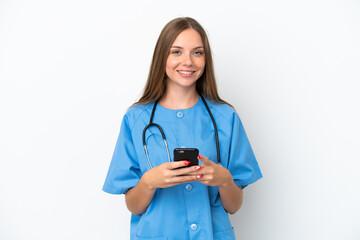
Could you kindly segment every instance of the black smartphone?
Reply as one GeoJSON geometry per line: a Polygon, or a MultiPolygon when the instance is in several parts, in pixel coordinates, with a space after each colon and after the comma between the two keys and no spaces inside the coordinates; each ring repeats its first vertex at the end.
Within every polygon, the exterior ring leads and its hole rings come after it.
{"type": "Polygon", "coordinates": [[[194,166],[196,166],[199,164],[198,160],[199,150],[196,148],[177,148],[175,149],[174,150],[174,161],[179,161],[186,160],[190,161],[190,164],[184,167],[194,166]]]}

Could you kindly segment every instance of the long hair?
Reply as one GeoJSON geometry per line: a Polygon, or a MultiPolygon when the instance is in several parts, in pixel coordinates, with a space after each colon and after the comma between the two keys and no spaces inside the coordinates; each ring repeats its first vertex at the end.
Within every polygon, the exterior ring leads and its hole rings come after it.
{"type": "Polygon", "coordinates": [[[211,50],[206,32],[200,24],[195,20],[189,17],[182,17],[180,18],[176,18],[167,23],[160,34],[155,47],[148,77],[142,96],[134,105],[154,102],[163,96],[166,89],[166,74],[165,72],[167,59],[172,45],[178,35],[185,30],[191,28],[197,31],[200,35],[204,46],[205,58],[205,68],[203,73],[197,81],[196,86],[198,93],[203,94],[206,98],[211,99],[219,103],[225,103],[231,106],[231,105],[220,98],[218,94],[215,77],[212,57],[211,50]]]}

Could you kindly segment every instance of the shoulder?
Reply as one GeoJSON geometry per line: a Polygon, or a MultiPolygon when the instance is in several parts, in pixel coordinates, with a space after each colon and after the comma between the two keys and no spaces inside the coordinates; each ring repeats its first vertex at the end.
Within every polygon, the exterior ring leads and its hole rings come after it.
{"type": "Polygon", "coordinates": [[[151,114],[152,107],[154,103],[150,103],[148,104],[144,104],[134,105],[129,108],[126,112],[124,116],[124,121],[125,119],[128,123],[130,128],[132,128],[140,119],[149,117],[147,116],[151,114]]]}
{"type": "Polygon", "coordinates": [[[237,113],[235,109],[229,105],[224,103],[218,103],[213,100],[209,99],[206,99],[206,100],[211,111],[214,116],[214,118],[220,118],[226,122],[229,122],[232,126],[233,121],[239,118],[237,113]]]}

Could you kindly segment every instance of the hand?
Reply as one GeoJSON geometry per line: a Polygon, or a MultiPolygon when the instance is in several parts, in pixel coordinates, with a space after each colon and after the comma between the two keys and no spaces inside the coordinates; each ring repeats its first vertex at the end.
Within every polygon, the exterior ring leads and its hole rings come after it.
{"type": "Polygon", "coordinates": [[[206,157],[201,155],[200,154],[197,158],[203,162],[198,168],[197,173],[197,177],[196,181],[198,181],[209,186],[225,186],[232,182],[233,180],[232,176],[228,170],[220,165],[213,162],[206,157]]]}
{"type": "Polygon", "coordinates": [[[191,182],[195,181],[197,177],[196,173],[197,171],[195,167],[191,167],[179,168],[187,165],[191,162],[187,161],[178,161],[174,162],[167,162],[160,165],[152,168],[143,175],[142,180],[150,189],[162,188],[166,188],[170,187],[187,182],[191,182]]]}

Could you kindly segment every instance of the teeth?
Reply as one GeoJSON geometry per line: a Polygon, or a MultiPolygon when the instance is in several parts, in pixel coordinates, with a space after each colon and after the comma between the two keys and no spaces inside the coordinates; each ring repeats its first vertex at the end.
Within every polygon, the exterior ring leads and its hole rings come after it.
{"type": "Polygon", "coordinates": [[[191,74],[193,72],[191,71],[179,71],[179,73],[186,74],[191,74]]]}

